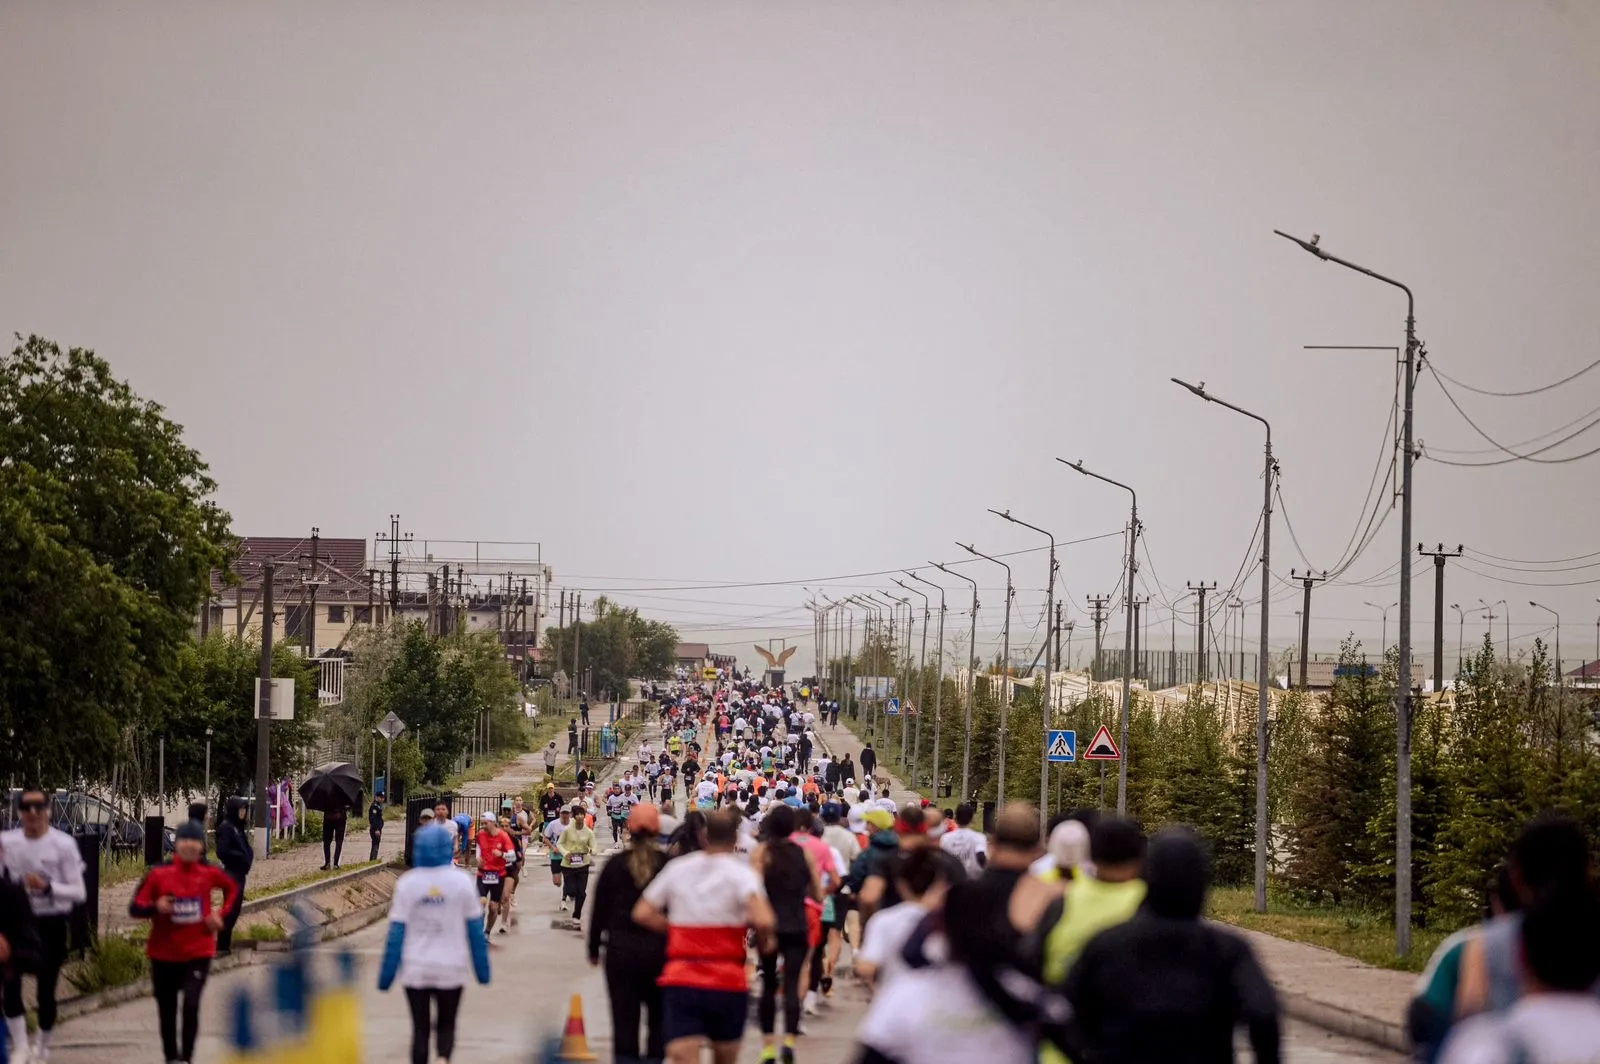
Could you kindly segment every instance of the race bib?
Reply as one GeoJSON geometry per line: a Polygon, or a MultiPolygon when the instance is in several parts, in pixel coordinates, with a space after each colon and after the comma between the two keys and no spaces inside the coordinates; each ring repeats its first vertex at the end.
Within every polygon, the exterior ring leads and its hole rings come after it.
{"type": "Polygon", "coordinates": [[[203,918],[203,899],[199,897],[178,897],[174,896],[174,906],[171,919],[173,924],[182,925],[190,925],[199,923],[203,918]]]}
{"type": "Polygon", "coordinates": [[[486,885],[492,885],[497,884],[500,880],[500,874],[493,872],[483,872],[480,877],[481,882],[486,885]]]}
{"type": "Polygon", "coordinates": [[[577,867],[586,865],[587,859],[587,854],[573,854],[568,857],[568,860],[572,866],[577,867]]]}

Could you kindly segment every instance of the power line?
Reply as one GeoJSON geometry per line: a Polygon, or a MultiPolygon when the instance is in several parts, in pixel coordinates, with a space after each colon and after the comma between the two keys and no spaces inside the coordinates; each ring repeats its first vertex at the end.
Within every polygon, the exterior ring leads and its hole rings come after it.
{"type": "Polygon", "coordinates": [[[1465,383],[1443,373],[1430,365],[1430,369],[1438,376],[1467,391],[1486,396],[1506,398],[1526,397],[1549,391],[1575,380],[1600,366],[1600,360],[1596,360],[1566,377],[1549,384],[1523,391],[1503,392],[1479,388],[1465,383]]]}
{"type": "Polygon", "coordinates": [[[1463,462],[1425,456],[1441,464],[1465,467],[1488,467],[1508,464],[1515,461],[1527,461],[1539,464],[1564,464],[1584,459],[1600,453],[1600,446],[1581,454],[1559,458],[1540,458],[1536,456],[1551,450],[1579,436],[1600,424],[1600,415],[1595,416],[1584,425],[1562,437],[1531,451],[1523,452],[1501,443],[1480,427],[1465,411],[1446,387],[1442,378],[1430,363],[1425,363],[1425,368],[1433,374],[1448,402],[1476,433],[1495,448],[1510,457],[1480,462],[1463,462]]]}

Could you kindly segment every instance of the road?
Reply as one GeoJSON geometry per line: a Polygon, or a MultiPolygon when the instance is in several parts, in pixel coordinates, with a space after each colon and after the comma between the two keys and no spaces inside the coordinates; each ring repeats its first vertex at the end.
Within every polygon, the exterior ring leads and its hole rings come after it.
{"type": "MultiPolygon", "coordinates": [[[[590,1044],[603,1062],[611,1060],[609,1025],[603,977],[588,964],[579,934],[550,926],[559,895],[546,876],[536,875],[531,887],[524,886],[520,927],[505,935],[495,934],[492,955],[494,976],[490,986],[469,988],[464,1002],[456,1060],[478,1064],[528,1064],[542,1037],[560,1031],[571,994],[582,995],[590,1044]]],[[[52,1064],[142,1064],[161,1060],[154,1004],[147,998],[65,1022],[57,1032],[52,1064]]],[[[368,1061],[390,1063],[407,1058],[410,1020],[400,992],[379,993],[373,984],[386,926],[381,922],[350,937],[319,947],[319,954],[352,949],[360,965],[368,1061]]],[[[222,973],[208,986],[195,1064],[222,1064],[227,1059],[224,1038],[230,1002],[245,987],[261,993],[267,982],[264,968],[253,966],[222,973]]],[[[852,1058],[851,1036],[865,1006],[860,991],[842,987],[837,1005],[811,1021],[801,1045],[807,1064],[844,1064],[852,1058]]],[[[1345,1061],[1398,1062],[1403,1058],[1299,1024],[1289,1025],[1287,1059],[1293,1064],[1332,1064],[1345,1061]]],[[[759,1041],[751,1027],[741,1060],[754,1064],[759,1054],[759,1041]]]]}

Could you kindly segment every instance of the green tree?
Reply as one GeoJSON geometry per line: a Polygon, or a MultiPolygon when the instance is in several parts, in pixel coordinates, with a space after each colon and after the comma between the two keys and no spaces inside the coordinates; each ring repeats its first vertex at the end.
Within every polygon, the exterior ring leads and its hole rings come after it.
{"type": "Polygon", "coordinates": [[[1328,701],[1310,724],[1306,756],[1291,779],[1297,816],[1287,827],[1290,841],[1287,874],[1291,884],[1316,898],[1327,894],[1337,903],[1347,900],[1370,904],[1384,900],[1385,881],[1381,871],[1393,848],[1392,831],[1386,842],[1370,830],[1381,808],[1394,742],[1394,720],[1390,701],[1392,689],[1383,676],[1372,675],[1360,653],[1360,642],[1347,638],[1341,649],[1340,672],[1328,701]]]}
{"type": "Polygon", "coordinates": [[[228,516],[211,500],[216,487],[198,453],[184,443],[181,428],[113,375],[108,364],[84,348],[63,349],[46,338],[19,336],[11,354],[0,360],[0,662],[0,731],[0,771],[9,777],[62,785],[72,778],[108,779],[122,749],[123,730],[173,696],[181,658],[214,569],[225,568],[232,547],[228,516]]]}
{"type": "Polygon", "coordinates": [[[614,692],[617,697],[626,697],[630,690],[629,680],[634,678],[653,679],[670,675],[676,660],[677,630],[669,624],[644,618],[634,609],[621,606],[602,596],[594,602],[595,619],[547,629],[542,644],[543,655],[553,668],[573,677],[575,650],[577,667],[586,673],[593,669],[593,691],[614,692]]]}

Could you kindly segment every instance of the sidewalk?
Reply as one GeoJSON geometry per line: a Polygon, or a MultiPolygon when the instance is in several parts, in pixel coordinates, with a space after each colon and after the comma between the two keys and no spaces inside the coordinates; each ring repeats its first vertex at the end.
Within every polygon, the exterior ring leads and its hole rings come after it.
{"type": "MultiPolygon", "coordinates": [[[[1377,968],[1322,948],[1234,927],[1234,932],[1248,939],[1279,992],[1287,1015],[1330,1031],[1403,1053],[1409,1050],[1403,1023],[1404,1010],[1415,989],[1416,975],[1377,968]]],[[[836,727],[817,726],[818,741],[835,757],[848,753],[857,763],[864,743],[842,723],[836,727]]],[[[891,776],[890,796],[898,802],[917,800],[921,797],[891,776]]],[[[880,768],[876,774],[886,776],[886,769],[880,768]]]]}

